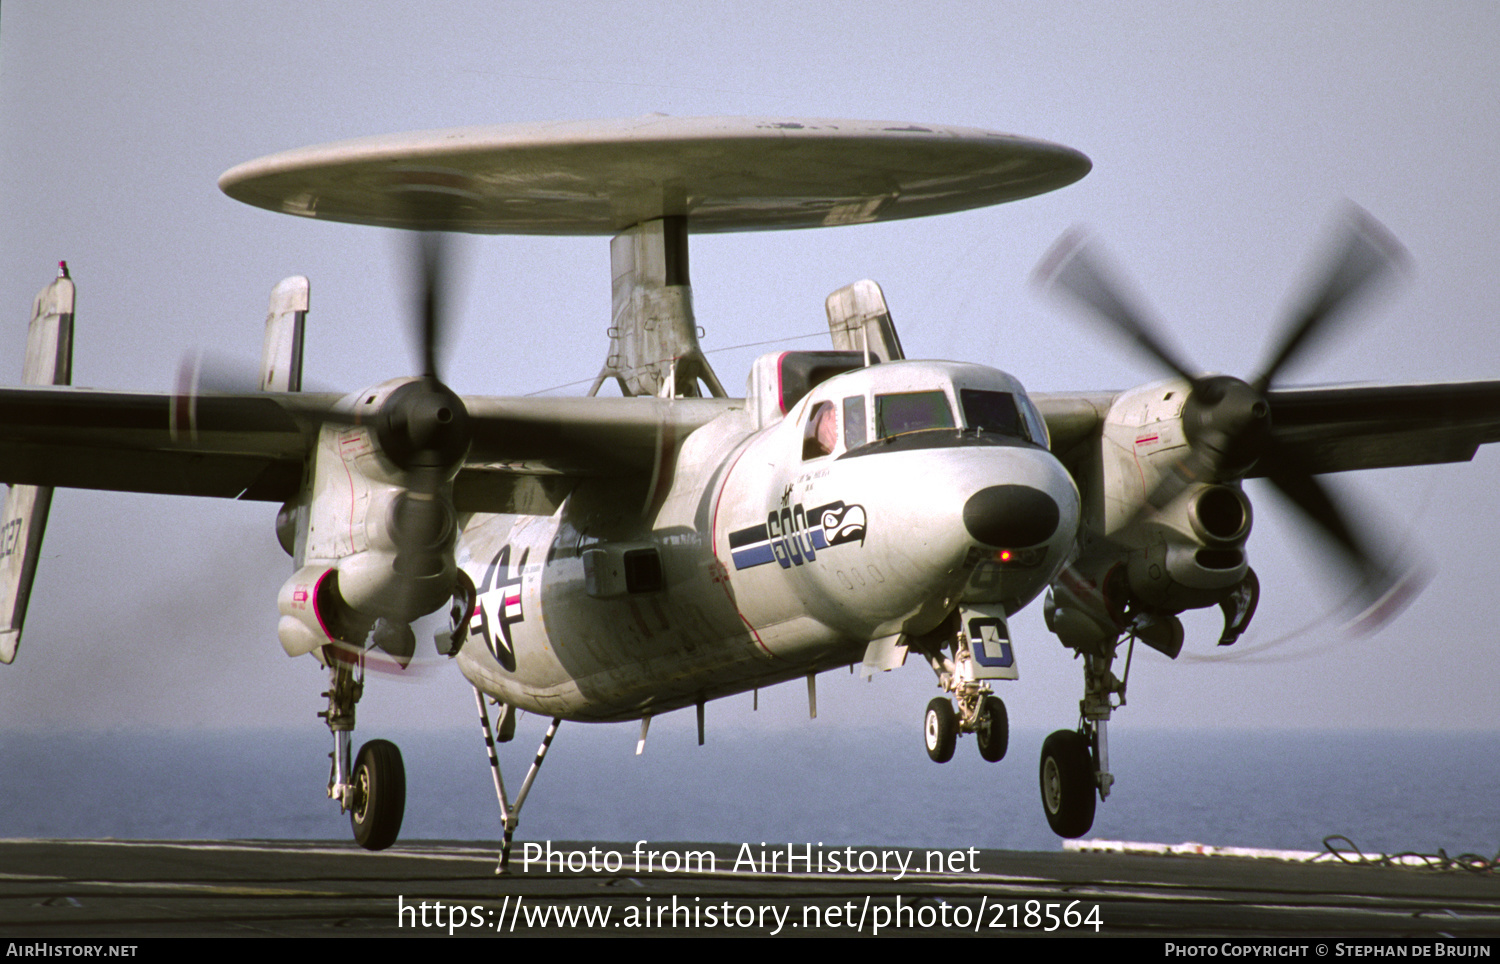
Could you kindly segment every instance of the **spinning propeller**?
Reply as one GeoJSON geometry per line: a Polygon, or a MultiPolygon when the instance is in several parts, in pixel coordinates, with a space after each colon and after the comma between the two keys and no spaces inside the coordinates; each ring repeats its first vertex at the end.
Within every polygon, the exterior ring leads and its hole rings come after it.
{"type": "Polygon", "coordinates": [[[409,474],[410,482],[396,511],[397,570],[417,578],[441,571],[453,535],[454,515],[441,491],[467,454],[472,438],[469,416],[462,399],[441,381],[436,361],[446,332],[444,312],[444,234],[419,234],[414,253],[417,292],[415,318],[422,368],[421,378],[395,390],[382,407],[374,431],[384,454],[409,474]]]}
{"type": "Polygon", "coordinates": [[[1121,332],[1165,368],[1190,382],[1191,390],[1181,414],[1188,449],[1154,489],[1125,527],[1166,506],[1192,484],[1237,481],[1254,468],[1294,504],[1358,579],[1363,611],[1355,622],[1381,622],[1408,602],[1415,588],[1406,573],[1375,557],[1334,495],[1283,446],[1272,432],[1276,376],[1317,338],[1350,317],[1351,310],[1406,264],[1406,253],[1385,228],[1360,209],[1351,210],[1318,282],[1284,325],[1279,344],[1262,373],[1247,381],[1233,376],[1199,374],[1166,347],[1144,311],[1133,305],[1080,231],[1068,232],[1051,250],[1037,270],[1037,280],[1068,295],[1108,325],[1121,332]]]}
{"type": "Polygon", "coordinates": [[[412,247],[413,322],[422,375],[391,393],[378,411],[373,429],[382,453],[404,471],[407,483],[393,505],[389,528],[397,549],[393,568],[401,579],[388,608],[396,615],[376,621],[372,643],[392,656],[403,667],[411,660],[416,645],[410,622],[437,609],[453,595],[453,586],[435,578],[443,573],[450,560],[458,520],[444,488],[453,477],[473,441],[469,414],[461,398],[440,379],[437,362],[447,333],[446,296],[447,241],[442,233],[427,232],[416,235],[412,247]]]}
{"type": "MultiPolygon", "coordinates": [[[[411,622],[434,611],[454,597],[455,582],[440,578],[451,566],[457,519],[448,487],[471,446],[472,423],[464,401],[441,380],[438,361],[448,332],[447,303],[449,245],[444,234],[429,232],[415,235],[410,249],[410,282],[413,293],[411,323],[421,374],[390,392],[375,412],[330,410],[326,397],[289,392],[277,396],[288,411],[304,410],[322,423],[368,426],[381,454],[399,469],[400,489],[390,507],[386,528],[395,547],[393,568],[398,577],[395,589],[379,602],[379,613],[363,613],[364,621],[376,616],[370,644],[386,652],[403,669],[416,651],[411,622]]],[[[172,407],[173,431],[185,435],[195,431],[199,398],[244,395],[264,396],[256,381],[200,358],[186,358],[182,365],[172,407]]]]}

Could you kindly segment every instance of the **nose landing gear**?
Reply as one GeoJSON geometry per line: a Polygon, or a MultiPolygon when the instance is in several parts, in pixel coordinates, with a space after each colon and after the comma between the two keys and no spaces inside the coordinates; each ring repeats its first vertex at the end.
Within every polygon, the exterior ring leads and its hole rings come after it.
{"type": "Polygon", "coordinates": [[[959,727],[958,718],[949,700],[943,697],[933,698],[927,707],[924,724],[924,737],[928,755],[934,762],[941,763],[949,762],[954,754],[959,727]]]}
{"type": "Polygon", "coordinates": [[[952,758],[959,733],[975,733],[981,757],[991,763],[1003,759],[1008,748],[1008,714],[1001,698],[994,696],[987,680],[1018,677],[1002,612],[973,613],[966,609],[958,611],[936,631],[913,640],[911,645],[926,657],[938,678],[940,687],[952,695],[952,699],[937,697],[928,704],[924,722],[924,738],[929,758],[942,764],[952,758]],[[952,657],[944,650],[951,641],[952,657]]]}
{"type": "Polygon", "coordinates": [[[1008,748],[1008,714],[1002,699],[994,696],[987,696],[981,701],[975,731],[981,757],[988,762],[998,762],[1004,758],[1008,748]]]}

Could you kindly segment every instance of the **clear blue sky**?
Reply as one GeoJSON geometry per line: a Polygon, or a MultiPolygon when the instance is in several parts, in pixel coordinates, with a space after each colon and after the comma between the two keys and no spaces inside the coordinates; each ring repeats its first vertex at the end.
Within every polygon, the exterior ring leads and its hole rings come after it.
{"type": "MultiPolygon", "coordinates": [[[[1248,374],[1258,369],[1281,308],[1344,197],[1364,205],[1410,247],[1417,273],[1407,286],[1288,378],[1300,382],[1500,378],[1500,191],[1499,6],[1477,3],[1092,4],[512,3],[357,4],[259,1],[199,5],[7,1],[0,23],[0,355],[18,382],[29,301],[66,257],[79,287],[75,383],[104,388],[166,390],[188,349],[256,364],[268,291],[281,276],[306,272],[314,284],[306,369],[312,384],[351,390],[412,370],[393,238],[375,229],[313,223],[239,206],[216,191],[217,175],[242,160],[306,144],[409,129],[645,114],[852,117],[974,126],[1057,140],[1088,153],[1096,168],[1083,182],[1047,197],[941,219],[844,229],[698,238],[691,253],[696,305],[707,349],[824,332],[823,296],[862,276],[882,282],[911,356],[973,360],[1009,370],[1036,392],[1129,387],[1157,373],[1029,287],[1030,270],[1056,237],[1075,222],[1090,225],[1143,289],[1187,355],[1206,368],[1248,374]]],[[[0,726],[314,726],[324,677],[310,659],[288,660],[275,640],[275,593],[290,569],[273,536],[274,506],[64,491],[57,498],[19,663],[0,669],[0,726]]],[[[1380,636],[1342,644],[1322,627],[1277,650],[1293,662],[1171,663],[1149,652],[1137,661],[1120,727],[1500,727],[1495,621],[1498,452],[1467,465],[1363,474],[1346,480],[1391,542],[1417,546],[1437,571],[1428,593],[1380,636]]],[[[459,392],[516,395],[592,378],[606,348],[609,301],[608,248],[601,239],[480,238],[468,249],[468,298],[448,370],[459,392]]],[[[1265,591],[1247,645],[1272,640],[1313,621],[1337,603],[1315,548],[1269,493],[1249,484],[1257,515],[1249,550],[1265,591]]],[[[1015,624],[1022,679],[1004,690],[1015,726],[1071,726],[1082,675],[1032,611],[1015,624]]],[[[820,728],[899,719],[916,731],[933,679],[915,663],[868,686],[825,677],[820,728]]],[[[365,737],[390,724],[470,727],[469,690],[451,667],[414,685],[372,686],[360,716],[365,737]]],[[[806,728],[800,683],[763,696],[757,727],[806,728]]],[[[725,385],[741,386],[750,358],[765,347],[710,355],[725,385]]],[[[1189,653],[1211,652],[1218,615],[1189,621],[1189,653]]],[[[710,708],[710,721],[748,716],[748,697],[710,708]]]]}

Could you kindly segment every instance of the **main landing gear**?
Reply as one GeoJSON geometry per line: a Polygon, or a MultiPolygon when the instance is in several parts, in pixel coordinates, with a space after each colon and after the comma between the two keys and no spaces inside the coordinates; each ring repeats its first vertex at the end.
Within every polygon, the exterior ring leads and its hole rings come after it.
{"type": "Polygon", "coordinates": [[[1077,838],[1092,829],[1097,801],[1107,799],[1114,780],[1108,769],[1107,725],[1113,708],[1110,697],[1117,692],[1123,698],[1125,686],[1110,670],[1111,659],[1085,655],[1085,697],[1080,703],[1080,727],[1076,730],[1058,730],[1049,735],[1043,743],[1039,772],[1040,792],[1049,827],[1062,838],[1077,838]]]}
{"type": "Polygon", "coordinates": [[[404,815],[406,780],[403,760],[396,745],[383,739],[365,743],[351,766],[351,743],[355,720],[355,709],[363,690],[362,669],[332,658],[329,663],[331,686],[323,695],[328,698],[328,709],[320,713],[335,738],[327,795],[339,803],[341,812],[348,812],[355,841],[367,850],[382,850],[392,845],[398,837],[404,815]]]}

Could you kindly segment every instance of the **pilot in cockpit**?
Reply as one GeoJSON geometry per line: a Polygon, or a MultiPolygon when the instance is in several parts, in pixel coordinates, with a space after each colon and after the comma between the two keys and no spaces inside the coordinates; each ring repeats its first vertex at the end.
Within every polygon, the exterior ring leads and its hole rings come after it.
{"type": "Polygon", "coordinates": [[[832,401],[824,401],[816,404],[809,418],[804,434],[803,458],[808,459],[821,457],[832,453],[836,445],[838,430],[836,411],[832,401]]]}

